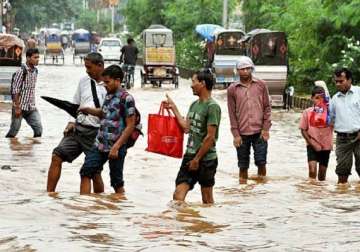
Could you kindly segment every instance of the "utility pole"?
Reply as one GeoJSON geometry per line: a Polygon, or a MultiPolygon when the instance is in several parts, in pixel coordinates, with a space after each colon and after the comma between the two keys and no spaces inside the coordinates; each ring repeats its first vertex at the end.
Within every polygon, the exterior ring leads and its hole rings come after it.
{"type": "Polygon", "coordinates": [[[109,2],[111,9],[111,32],[113,35],[114,31],[114,27],[115,15],[115,6],[116,6],[119,4],[119,0],[109,0],[109,2]]]}
{"type": "Polygon", "coordinates": [[[3,0],[0,0],[0,33],[4,32],[3,31],[3,0]]]}
{"type": "Polygon", "coordinates": [[[111,5],[111,16],[112,14],[111,23],[111,32],[113,35],[114,31],[114,20],[115,16],[114,18],[115,14],[115,6],[113,5],[111,5]]]}
{"type": "Polygon", "coordinates": [[[228,24],[227,26],[228,12],[228,0],[223,0],[223,17],[222,24],[224,28],[227,28],[228,24]]]}

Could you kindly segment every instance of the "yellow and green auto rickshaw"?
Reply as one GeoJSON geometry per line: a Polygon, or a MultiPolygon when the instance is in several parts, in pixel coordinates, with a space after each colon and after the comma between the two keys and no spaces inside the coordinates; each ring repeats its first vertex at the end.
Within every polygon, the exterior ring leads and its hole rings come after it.
{"type": "Polygon", "coordinates": [[[64,51],[62,47],[60,34],[60,30],[53,28],[52,29],[48,29],[48,31],[46,39],[46,47],[44,53],[44,64],[46,64],[46,61],[50,59],[51,61],[52,59],[52,64],[58,63],[60,58],[62,60],[62,64],[66,63],[65,62],[64,51]]]}
{"type": "Polygon", "coordinates": [[[154,87],[156,85],[160,87],[164,83],[174,84],[176,89],[178,88],[179,82],[179,70],[176,66],[175,51],[175,45],[173,39],[173,32],[169,29],[164,26],[160,25],[152,25],[143,31],[142,35],[144,47],[143,54],[143,67],[140,72],[141,76],[141,84],[142,88],[145,84],[151,83],[154,87]]]}

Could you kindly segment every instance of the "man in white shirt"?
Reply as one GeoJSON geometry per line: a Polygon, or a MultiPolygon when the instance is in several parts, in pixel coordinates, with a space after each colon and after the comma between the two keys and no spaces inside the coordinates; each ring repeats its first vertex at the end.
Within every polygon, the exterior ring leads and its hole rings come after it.
{"type": "Polygon", "coordinates": [[[336,173],[338,176],[338,183],[340,184],[347,183],[349,174],[350,176],[353,163],[353,155],[355,159],[355,167],[358,174],[360,177],[360,87],[352,85],[352,73],[346,68],[336,69],[334,75],[335,83],[338,91],[332,98],[330,106],[330,114],[334,125],[334,129],[337,134],[336,141],[336,162],[337,160],[336,173]]]}
{"type": "MultiPolygon", "coordinates": [[[[64,136],[60,143],[53,151],[51,163],[48,173],[47,188],[47,192],[54,192],[58,181],[60,179],[62,164],[65,161],[70,163],[78,157],[83,152],[87,154],[93,144],[99,128],[100,122],[100,118],[90,115],[79,113],[75,122],[69,122],[64,131],[64,136]]],[[[102,73],[104,70],[104,61],[102,55],[98,53],[89,53],[84,60],[86,69],[88,76],[84,77],[80,80],[76,93],[75,92],[73,103],[78,104],[82,107],[101,107],[104,101],[106,94],[106,90],[102,83],[102,73]],[[92,82],[95,87],[96,95],[93,95],[92,86],[92,82]]],[[[99,193],[104,192],[104,187],[100,173],[94,180],[94,192],[99,193]]]]}

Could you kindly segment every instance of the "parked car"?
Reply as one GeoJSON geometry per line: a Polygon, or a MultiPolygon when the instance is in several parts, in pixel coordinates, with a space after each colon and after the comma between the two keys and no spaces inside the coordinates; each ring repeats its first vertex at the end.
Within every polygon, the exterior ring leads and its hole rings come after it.
{"type": "Polygon", "coordinates": [[[119,38],[104,38],[103,39],[102,38],[98,47],[98,52],[101,53],[105,61],[120,61],[121,52],[122,44],[119,38]]]}

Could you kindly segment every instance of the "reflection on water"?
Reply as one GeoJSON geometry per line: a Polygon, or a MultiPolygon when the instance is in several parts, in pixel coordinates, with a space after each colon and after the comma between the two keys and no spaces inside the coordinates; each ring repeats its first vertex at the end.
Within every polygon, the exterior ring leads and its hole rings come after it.
{"type": "MultiPolygon", "coordinates": [[[[268,178],[258,178],[256,168],[252,165],[249,171],[250,178],[246,185],[239,185],[236,152],[232,145],[229,122],[226,105],[226,90],[215,90],[214,95],[223,110],[218,146],[219,163],[214,190],[215,205],[201,205],[201,194],[198,186],[188,194],[187,203],[171,202],[175,179],[181,160],[146,152],[146,137],[139,139],[135,147],[128,151],[124,172],[126,193],[124,197],[113,194],[110,185],[107,164],[104,169],[105,193],[100,195],[79,196],[79,171],[84,159],[83,155],[70,164],[64,163],[57,193],[47,194],[45,190],[47,173],[52,150],[59,142],[68,117],[65,113],[49,105],[44,101],[37,99],[44,127],[44,136],[40,139],[31,138],[32,130],[24,122],[18,138],[12,140],[3,138],[8,129],[10,121],[10,106],[0,104],[0,167],[7,166],[11,169],[0,169],[0,251],[236,251],[357,251],[359,244],[360,185],[354,175],[349,186],[336,186],[335,159],[332,153],[326,182],[307,180],[307,168],[305,144],[298,130],[299,112],[274,111],[269,150],[268,178]]],[[[46,95],[71,101],[78,80],[84,71],[82,66],[40,66],[37,96],[46,95]]],[[[146,114],[157,112],[166,91],[176,100],[183,115],[193,99],[188,80],[181,80],[180,88],[176,90],[166,85],[162,88],[147,87],[143,90],[137,86],[132,92],[143,115],[144,132],[146,132],[146,114]]]]}

